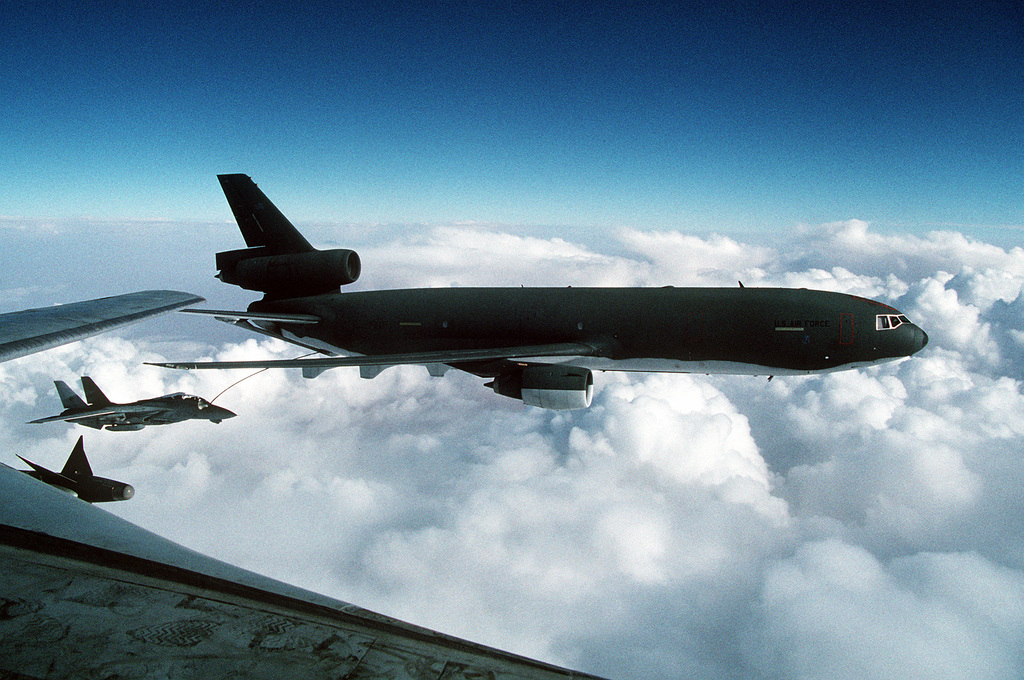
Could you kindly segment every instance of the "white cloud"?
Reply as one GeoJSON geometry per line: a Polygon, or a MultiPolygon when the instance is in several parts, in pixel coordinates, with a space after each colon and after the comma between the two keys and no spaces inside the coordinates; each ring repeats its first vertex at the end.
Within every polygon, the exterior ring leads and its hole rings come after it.
{"type": "Polygon", "coordinates": [[[893,303],[926,328],[932,341],[920,357],[871,369],[797,378],[599,375],[594,406],[584,412],[550,413],[493,394],[478,378],[454,371],[434,380],[420,367],[391,368],[367,382],[353,369],[332,369],[312,382],[286,371],[265,371],[231,388],[216,401],[239,415],[219,425],[197,422],[115,434],[24,422],[60,410],[51,380],[90,375],[117,401],[182,390],[212,398],[246,373],[174,372],[139,365],[160,358],[291,357],[304,352],[280,343],[238,335],[218,346],[202,342],[213,322],[179,315],[174,326],[188,341],[160,338],[131,342],[109,335],[0,366],[4,450],[58,466],[82,432],[96,472],[133,483],[137,496],[111,510],[192,548],[272,576],[439,630],[612,677],[1018,677],[1024,670],[1024,456],[1024,400],[1020,362],[1024,357],[1024,251],[1008,251],[949,232],[918,236],[876,234],[863,222],[810,227],[765,247],[725,237],[631,231],[581,244],[456,225],[360,249],[366,273],[378,285],[737,285],[793,285],[848,291],[893,303]]]}
{"type": "Polygon", "coordinates": [[[773,565],[764,580],[755,645],[767,677],[834,678],[1017,678],[1024,669],[1019,649],[1024,637],[1024,576],[1019,572],[1000,568],[974,554],[921,554],[884,564],[866,550],[833,539],[802,545],[793,557],[773,565]]]}

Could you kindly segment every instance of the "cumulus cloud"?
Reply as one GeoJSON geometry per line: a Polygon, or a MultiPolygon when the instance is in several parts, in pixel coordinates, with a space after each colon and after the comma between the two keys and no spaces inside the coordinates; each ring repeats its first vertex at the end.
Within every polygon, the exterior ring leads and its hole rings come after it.
{"type": "Polygon", "coordinates": [[[773,565],[763,581],[753,645],[770,677],[827,678],[844,677],[875,678],[909,677],[922,678],[1018,678],[1023,669],[1018,648],[1024,637],[1024,576],[1018,571],[1006,570],[972,553],[921,553],[883,563],[865,549],[833,539],[802,544],[791,557],[773,565]]]}
{"type": "MultiPolygon", "coordinates": [[[[610,677],[760,677],[764,678],[1019,677],[1024,671],[1024,400],[1020,383],[1024,343],[1024,251],[1002,249],[950,231],[921,235],[875,233],[866,223],[854,221],[801,229],[769,246],[730,238],[628,230],[576,242],[459,225],[433,228],[359,248],[369,277],[376,286],[543,285],[788,285],[846,291],[893,303],[927,329],[932,341],[921,355],[896,364],[820,376],[764,378],[713,376],[598,374],[594,405],[587,411],[555,414],[495,395],[478,378],[454,371],[437,380],[420,367],[394,367],[367,381],[353,369],[332,369],[311,382],[285,370],[259,373],[230,388],[216,401],[240,415],[219,425],[196,422],[123,433],[85,431],[87,450],[98,473],[132,482],[138,495],[110,510],[194,549],[274,577],[451,634],[610,677]]],[[[237,334],[207,342],[208,320],[179,317],[175,323],[188,339],[107,336],[0,365],[4,449],[53,466],[61,464],[81,430],[64,424],[28,426],[24,421],[60,410],[51,380],[90,375],[117,401],[182,390],[212,398],[247,373],[172,372],[140,365],[144,361],[179,358],[291,357],[303,351],[279,342],[237,334]]],[[[28,283],[12,280],[9,296],[28,283]]]]}

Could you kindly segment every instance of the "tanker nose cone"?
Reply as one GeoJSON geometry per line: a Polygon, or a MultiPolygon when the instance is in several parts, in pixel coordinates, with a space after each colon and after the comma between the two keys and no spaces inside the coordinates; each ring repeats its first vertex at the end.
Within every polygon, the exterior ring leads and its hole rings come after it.
{"type": "Polygon", "coordinates": [[[925,347],[928,343],[929,339],[927,333],[920,328],[915,326],[914,341],[914,348],[912,353],[916,353],[925,347]]]}
{"type": "Polygon", "coordinates": [[[126,484],[122,492],[120,500],[127,500],[131,499],[134,495],[134,488],[130,485],[126,484]]]}

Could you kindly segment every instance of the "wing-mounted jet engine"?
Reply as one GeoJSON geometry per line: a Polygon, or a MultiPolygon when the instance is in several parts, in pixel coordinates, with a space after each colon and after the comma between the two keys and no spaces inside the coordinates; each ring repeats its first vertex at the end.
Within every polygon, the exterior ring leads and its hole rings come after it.
{"type": "Polygon", "coordinates": [[[559,365],[530,365],[519,370],[503,373],[484,386],[490,386],[497,394],[521,400],[528,405],[555,410],[567,410],[589,408],[593,397],[594,383],[592,372],[588,369],[559,365]]]}
{"type": "Polygon", "coordinates": [[[121,501],[131,499],[134,495],[134,490],[131,485],[114,480],[95,476],[87,459],[84,449],[84,438],[80,437],[60,473],[49,470],[20,456],[17,456],[33,469],[21,471],[45,483],[67,492],[89,503],[121,501]]]}
{"type": "Polygon", "coordinates": [[[246,175],[230,174],[218,177],[248,248],[216,253],[217,279],[250,290],[262,292],[270,299],[295,298],[339,291],[341,286],[356,281],[360,275],[361,265],[357,252],[348,249],[316,250],[246,175]]]}

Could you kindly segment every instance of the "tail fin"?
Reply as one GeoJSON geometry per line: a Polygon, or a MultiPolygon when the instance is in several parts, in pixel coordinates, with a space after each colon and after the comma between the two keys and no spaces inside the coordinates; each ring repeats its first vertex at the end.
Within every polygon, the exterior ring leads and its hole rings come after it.
{"type": "Polygon", "coordinates": [[[65,409],[85,409],[89,406],[65,381],[59,380],[54,380],[53,383],[57,388],[57,392],[60,396],[60,401],[65,409]]]}
{"type": "Polygon", "coordinates": [[[225,174],[217,176],[221,185],[247,246],[266,248],[265,255],[279,255],[315,251],[311,245],[246,174],[225,174]]]}
{"type": "Polygon", "coordinates": [[[64,382],[59,380],[54,382],[64,408],[67,409],[76,409],[87,408],[88,404],[64,382]]]}
{"type": "Polygon", "coordinates": [[[73,479],[90,478],[94,476],[84,450],[84,437],[80,437],[61,472],[62,475],[73,479]]]}
{"type": "Polygon", "coordinates": [[[86,399],[89,404],[95,406],[109,405],[113,403],[105,395],[91,378],[84,375],[81,379],[86,399]]]}
{"type": "Polygon", "coordinates": [[[357,253],[347,249],[317,250],[302,236],[246,174],[227,174],[217,176],[248,248],[216,253],[217,279],[249,290],[260,291],[269,299],[309,296],[340,291],[341,286],[355,281],[360,274],[361,264],[357,253]]]}

